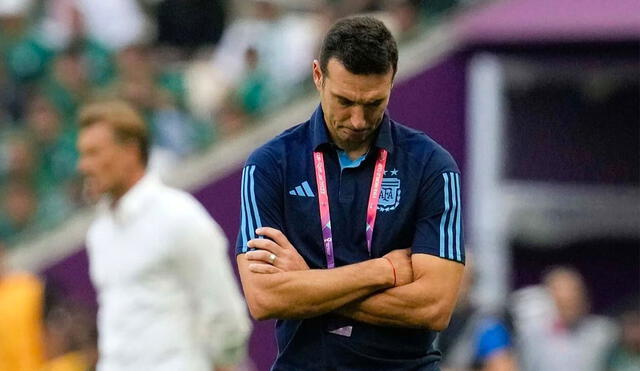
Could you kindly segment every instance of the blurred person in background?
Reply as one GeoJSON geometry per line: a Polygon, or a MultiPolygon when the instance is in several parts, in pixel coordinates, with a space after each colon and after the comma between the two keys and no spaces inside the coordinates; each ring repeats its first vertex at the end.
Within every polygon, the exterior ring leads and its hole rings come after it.
{"type": "Polygon", "coordinates": [[[2,184],[1,201],[1,209],[10,226],[16,230],[20,230],[32,221],[35,217],[38,207],[38,202],[32,184],[24,179],[18,178],[11,178],[2,184]]]}
{"type": "Polygon", "coordinates": [[[39,227],[42,221],[42,215],[38,198],[34,189],[31,183],[17,179],[12,179],[2,186],[2,192],[0,214],[0,238],[13,243],[18,242],[21,237],[24,237],[24,233],[32,228],[34,229],[39,227]]]}
{"type": "Polygon", "coordinates": [[[607,367],[607,371],[635,371],[640,370],[640,305],[636,297],[622,313],[619,317],[619,322],[621,329],[620,336],[609,357],[607,367]]]}
{"type": "MultiPolygon", "coordinates": [[[[43,5],[42,18],[37,27],[40,38],[54,53],[59,55],[71,50],[82,58],[83,77],[94,87],[100,87],[110,82],[115,74],[113,57],[114,51],[106,45],[87,32],[86,24],[87,20],[80,6],[80,2],[76,0],[49,0],[43,5]]],[[[112,22],[117,23],[115,19],[111,19],[112,22]]]]}
{"type": "Polygon", "coordinates": [[[473,264],[473,256],[467,253],[465,272],[461,285],[459,297],[448,328],[441,332],[438,338],[438,347],[443,354],[441,365],[443,371],[468,371],[472,370],[491,371],[517,371],[518,367],[510,330],[503,319],[504,316],[484,313],[475,305],[472,293],[475,274],[473,264]]]}
{"type": "Polygon", "coordinates": [[[146,41],[149,37],[150,25],[146,16],[143,12],[138,0],[112,0],[106,1],[84,0],[73,0],[77,8],[82,15],[87,36],[97,41],[112,50],[118,50],[124,47],[146,41]]]}
{"type": "MultiPolygon", "coordinates": [[[[21,53],[16,53],[23,41],[27,39],[28,21],[28,13],[32,5],[29,0],[0,0],[0,103],[5,114],[0,119],[7,122],[16,122],[23,109],[23,104],[22,99],[25,93],[26,89],[21,83],[20,72],[17,68],[15,55],[21,53]]],[[[38,64],[32,56],[31,62],[22,67],[30,71],[24,71],[28,74],[33,72],[32,68],[36,69],[38,64]]],[[[5,123],[0,122],[0,127],[5,123]]]]}
{"type": "Polygon", "coordinates": [[[88,312],[67,297],[55,303],[45,311],[45,338],[47,361],[40,371],[87,371],[94,370],[97,360],[97,332],[95,324],[88,312]]]}
{"type": "Polygon", "coordinates": [[[43,83],[43,92],[54,105],[61,115],[63,120],[67,122],[74,122],[77,110],[91,95],[91,83],[89,79],[87,64],[87,60],[79,44],[73,44],[58,54],[52,62],[52,72],[43,83]]]}
{"type": "Polygon", "coordinates": [[[11,271],[7,265],[6,246],[0,240],[0,370],[7,371],[39,371],[44,359],[43,328],[44,286],[39,278],[27,272],[11,271]]]}
{"type": "Polygon", "coordinates": [[[245,57],[246,73],[236,88],[230,88],[224,103],[216,113],[219,134],[223,137],[231,137],[235,135],[241,134],[250,120],[259,116],[269,104],[269,96],[267,92],[269,80],[265,73],[261,69],[258,63],[259,57],[256,49],[251,47],[246,50],[245,57]]]}
{"type": "Polygon", "coordinates": [[[37,168],[36,157],[33,143],[24,132],[16,130],[6,133],[5,137],[0,139],[0,180],[4,182],[9,180],[13,180],[29,182],[35,181],[37,168]]]}
{"type": "Polygon", "coordinates": [[[213,67],[223,72],[231,85],[235,85],[242,76],[246,67],[244,63],[246,51],[251,48],[256,50],[262,68],[270,77],[274,92],[285,86],[292,86],[296,83],[308,78],[307,63],[313,59],[314,49],[317,45],[320,30],[314,13],[287,11],[278,0],[251,0],[250,15],[241,17],[230,24],[223,34],[213,56],[213,67]]]}
{"type": "Polygon", "coordinates": [[[97,217],[88,231],[87,242],[91,278],[98,292],[99,371],[176,370],[195,371],[216,369],[227,370],[244,359],[250,326],[245,307],[228,260],[226,239],[219,227],[200,204],[188,193],[167,187],[146,171],[149,152],[149,136],[142,116],[129,105],[120,101],[105,101],[86,106],[80,113],[78,147],[80,156],[78,167],[84,177],[87,195],[93,199],[101,198],[97,217]]]}
{"type": "Polygon", "coordinates": [[[520,289],[513,294],[512,310],[517,337],[517,348],[520,354],[522,370],[541,371],[565,371],[569,370],[598,371],[606,369],[606,364],[608,352],[615,342],[617,329],[613,321],[605,317],[591,314],[587,289],[582,275],[571,267],[555,267],[544,275],[542,285],[520,289]]]}
{"type": "Polygon", "coordinates": [[[0,142],[0,239],[13,244],[19,239],[21,234],[29,228],[30,224],[36,225],[38,219],[38,201],[34,187],[37,169],[33,145],[25,135],[11,133],[0,142]]]}
{"type": "Polygon", "coordinates": [[[199,48],[215,45],[219,40],[224,30],[228,16],[227,5],[231,0],[160,0],[155,11],[157,23],[157,40],[160,45],[166,45],[184,51],[186,55],[190,55],[199,48]]]}
{"type": "Polygon", "coordinates": [[[420,4],[423,2],[420,0],[393,0],[386,2],[385,8],[390,14],[392,22],[396,28],[397,38],[399,43],[409,40],[417,36],[421,30],[420,4]]]}
{"type": "Polygon", "coordinates": [[[5,69],[5,61],[0,57],[0,133],[11,128],[14,123],[12,112],[12,106],[15,102],[16,95],[15,92],[16,89],[15,82],[9,78],[5,69]]]}
{"type": "Polygon", "coordinates": [[[265,96],[270,98],[262,104],[264,107],[284,104],[298,93],[302,83],[308,80],[308,64],[312,59],[324,26],[323,20],[316,11],[292,11],[287,9],[280,0],[252,0],[248,2],[249,12],[230,23],[224,31],[211,59],[206,81],[207,89],[200,87],[203,81],[192,77],[190,85],[194,90],[206,92],[206,102],[200,102],[199,94],[191,98],[196,100],[199,111],[217,112],[222,111],[226,115],[225,106],[230,91],[236,91],[256,71],[260,71],[265,96]],[[254,64],[248,62],[246,57],[255,51],[254,64]]]}
{"type": "Polygon", "coordinates": [[[33,29],[33,14],[36,9],[37,2],[33,0],[0,0],[0,66],[3,70],[0,74],[6,76],[5,85],[9,90],[0,94],[7,94],[4,99],[9,108],[13,121],[18,121],[23,113],[25,101],[29,92],[46,73],[52,56],[51,50],[33,29]]]}
{"type": "Polygon", "coordinates": [[[251,116],[255,116],[261,113],[268,104],[269,98],[267,94],[268,79],[264,72],[260,68],[258,51],[254,48],[248,48],[245,53],[246,74],[238,86],[236,94],[239,103],[245,113],[251,116]]]}
{"type": "Polygon", "coordinates": [[[149,24],[137,0],[116,0],[104,1],[82,0],[48,0],[43,2],[41,12],[42,18],[38,26],[43,40],[55,50],[62,50],[75,43],[86,43],[86,46],[98,46],[102,49],[116,51],[129,45],[146,41],[149,37],[149,24]]]}
{"type": "Polygon", "coordinates": [[[150,128],[152,147],[150,154],[150,170],[164,176],[175,164],[202,147],[202,137],[212,136],[208,129],[212,130],[211,125],[195,121],[188,113],[184,106],[185,93],[181,74],[163,70],[158,70],[153,57],[153,51],[149,45],[139,44],[128,46],[119,50],[116,57],[117,71],[117,76],[110,85],[103,90],[102,94],[106,96],[114,96],[125,100],[134,105],[137,110],[142,113],[150,128]]]}
{"type": "Polygon", "coordinates": [[[75,174],[75,165],[77,158],[77,152],[75,148],[75,131],[71,129],[70,124],[63,121],[61,116],[50,100],[45,95],[35,95],[28,102],[24,124],[27,135],[32,142],[36,158],[38,187],[50,192],[54,189],[67,183],[75,174]]]}
{"type": "Polygon", "coordinates": [[[0,166],[0,187],[3,191],[0,206],[0,237],[15,242],[24,237],[30,232],[35,232],[55,225],[68,215],[70,208],[69,200],[73,197],[67,193],[67,189],[57,187],[62,184],[50,183],[40,164],[45,164],[53,158],[42,158],[39,151],[45,149],[32,140],[30,136],[25,133],[21,135],[11,136],[4,144],[0,144],[0,151],[5,152],[5,159],[0,166]]]}
{"type": "Polygon", "coordinates": [[[343,17],[359,13],[368,13],[375,12],[381,10],[383,6],[384,0],[362,0],[342,1],[334,0],[329,2],[336,8],[336,13],[339,17],[343,17]]]}

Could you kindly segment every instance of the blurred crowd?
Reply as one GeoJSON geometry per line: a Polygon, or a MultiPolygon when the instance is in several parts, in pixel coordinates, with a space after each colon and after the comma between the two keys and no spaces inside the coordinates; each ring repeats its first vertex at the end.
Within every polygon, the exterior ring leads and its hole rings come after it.
{"type": "Polygon", "coordinates": [[[464,0],[360,0],[354,1],[320,0],[293,1],[285,0],[115,0],[103,1],[81,0],[0,0],[0,190],[0,239],[10,246],[57,225],[82,205],[82,191],[76,175],[76,112],[80,106],[90,100],[114,96],[127,99],[144,112],[153,136],[151,170],[164,174],[185,158],[245,130],[265,114],[286,104],[310,87],[310,67],[323,32],[336,18],[362,12],[375,13],[386,22],[401,42],[417,35],[434,20],[464,0]]]}
{"type": "Polygon", "coordinates": [[[551,267],[541,275],[539,284],[523,287],[511,293],[505,306],[499,310],[486,311],[476,305],[473,294],[474,270],[472,261],[468,259],[459,299],[449,326],[439,337],[439,346],[444,354],[442,365],[443,371],[469,371],[473,370],[490,371],[628,371],[640,369],[640,303],[638,297],[627,298],[615,307],[608,310],[609,316],[597,315],[591,311],[588,287],[581,273],[572,267],[564,266],[551,267]]]}

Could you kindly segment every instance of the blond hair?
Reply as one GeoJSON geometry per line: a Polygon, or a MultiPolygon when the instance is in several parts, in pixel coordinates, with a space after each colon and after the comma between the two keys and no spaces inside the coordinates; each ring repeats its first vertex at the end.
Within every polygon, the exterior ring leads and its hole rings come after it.
{"type": "Polygon", "coordinates": [[[130,104],[122,100],[106,100],[91,103],[83,107],[79,114],[78,123],[81,130],[89,127],[97,123],[105,123],[112,128],[116,140],[122,143],[126,143],[133,142],[137,144],[140,151],[141,159],[146,167],[149,156],[149,135],[147,127],[141,114],[130,104]]]}

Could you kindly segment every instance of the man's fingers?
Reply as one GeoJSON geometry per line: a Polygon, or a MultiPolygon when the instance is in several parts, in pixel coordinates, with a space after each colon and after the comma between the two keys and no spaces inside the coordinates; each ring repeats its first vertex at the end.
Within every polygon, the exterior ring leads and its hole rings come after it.
{"type": "Polygon", "coordinates": [[[274,253],[264,250],[257,250],[253,251],[250,251],[246,253],[247,259],[250,261],[262,262],[264,263],[271,264],[271,261],[270,256],[274,253]]]}
{"type": "Polygon", "coordinates": [[[280,251],[281,247],[275,242],[271,240],[267,239],[253,239],[248,242],[248,247],[268,251],[277,255],[280,251]]]}
{"type": "Polygon", "coordinates": [[[259,263],[253,263],[248,265],[248,267],[250,271],[254,273],[265,274],[271,274],[276,273],[283,272],[282,270],[269,264],[259,263]]]}
{"type": "Polygon", "coordinates": [[[276,229],[269,227],[264,227],[256,229],[256,234],[269,238],[274,241],[280,246],[284,248],[288,248],[292,246],[284,234],[280,231],[276,229]]]}

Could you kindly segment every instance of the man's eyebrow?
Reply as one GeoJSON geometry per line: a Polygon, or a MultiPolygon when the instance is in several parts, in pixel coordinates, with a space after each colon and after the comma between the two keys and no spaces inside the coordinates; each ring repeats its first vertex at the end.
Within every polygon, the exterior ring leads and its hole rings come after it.
{"type": "Polygon", "coordinates": [[[379,99],[375,99],[368,101],[362,103],[365,105],[377,105],[383,102],[384,100],[384,98],[377,98],[379,99]]]}
{"type": "Polygon", "coordinates": [[[355,103],[354,101],[341,95],[333,93],[334,96],[340,100],[347,102],[355,103]]]}
{"type": "Polygon", "coordinates": [[[359,104],[366,105],[376,105],[384,101],[384,98],[379,98],[367,101],[355,101],[338,94],[334,93],[333,94],[334,96],[339,99],[346,102],[359,104]]]}

